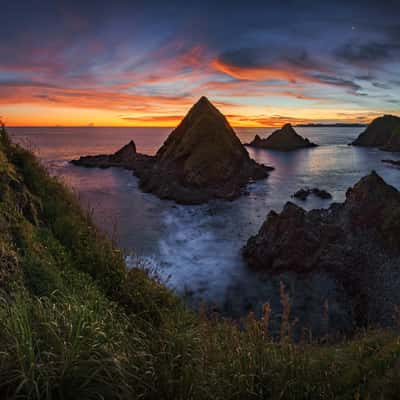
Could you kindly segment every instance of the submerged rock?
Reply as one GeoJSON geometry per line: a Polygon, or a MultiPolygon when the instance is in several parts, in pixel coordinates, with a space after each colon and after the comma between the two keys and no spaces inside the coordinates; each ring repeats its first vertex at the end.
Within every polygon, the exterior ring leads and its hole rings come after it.
{"type": "Polygon", "coordinates": [[[191,109],[176,129],[172,132],[154,157],[147,156],[137,153],[133,141],[113,155],[104,155],[84,157],[72,162],[77,165],[103,167],[116,166],[131,169],[139,178],[140,186],[142,190],[153,193],[163,199],[171,199],[184,204],[199,204],[214,198],[234,199],[242,193],[242,189],[249,181],[266,178],[273,168],[259,164],[252,160],[226,119],[206,98],[202,97],[191,109]]]}
{"type": "Polygon", "coordinates": [[[357,309],[356,318],[379,320],[378,302],[385,310],[387,320],[390,306],[382,297],[389,295],[377,291],[389,290],[379,286],[387,284],[388,276],[397,275],[397,281],[390,282],[393,297],[398,295],[395,286],[400,284],[400,193],[374,172],[363,178],[352,188],[347,190],[345,203],[334,203],[327,209],[307,211],[290,202],[285,205],[281,213],[271,211],[257,234],[249,239],[243,250],[243,254],[249,265],[270,272],[294,271],[300,273],[323,271],[332,274],[343,286],[354,300],[357,309]]]}
{"type": "Polygon", "coordinates": [[[373,120],[363,132],[351,144],[356,146],[373,147],[378,147],[384,150],[393,151],[400,151],[400,117],[389,115],[384,115],[373,120]]]}
{"type": "Polygon", "coordinates": [[[382,159],[384,160],[380,160],[384,163],[391,164],[396,166],[400,166],[400,160],[382,159]]]}
{"type": "Polygon", "coordinates": [[[306,138],[304,138],[298,134],[294,129],[291,124],[285,124],[282,128],[273,132],[268,138],[264,139],[260,138],[260,136],[256,135],[252,142],[246,145],[252,147],[270,149],[282,151],[290,151],[299,149],[303,148],[316,147],[317,145],[311,142],[306,138]]]}
{"type": "Polygon", "coordinates": [[[331,199],[332,195],[328,192],[326,190],[318,189],[320,188],[315,188],[311,189],[307,188],[306,189],[302,188],[294,193],[291,197],[297,198],[304,201],[308,198],[308,196],[312,194],[322,199],[331,199]]]}

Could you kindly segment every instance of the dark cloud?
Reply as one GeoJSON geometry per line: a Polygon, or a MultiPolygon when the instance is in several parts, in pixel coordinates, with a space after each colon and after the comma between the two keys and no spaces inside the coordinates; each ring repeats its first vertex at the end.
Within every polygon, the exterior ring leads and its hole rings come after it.
{"type": "Polygon", "coordinates": [[[365,40],[358,38],[338,46],[335,50],[335,56],[339,59],[350,63],[367,66],[371,66],[385,62],[398,61],[398,57],[400,56],[400,25],[387,25],[379,33],[381,37],[373,40],[365,40]]]}
{"type": "Polygon", "coordinates": [[[389,43],[370,42],[368,43],[347,43],[337,49],[335,53],[337,56],[339,58],[349,62],[360,63],[375,63],[387,60],[392,58],[397,47],[389,43]]]}

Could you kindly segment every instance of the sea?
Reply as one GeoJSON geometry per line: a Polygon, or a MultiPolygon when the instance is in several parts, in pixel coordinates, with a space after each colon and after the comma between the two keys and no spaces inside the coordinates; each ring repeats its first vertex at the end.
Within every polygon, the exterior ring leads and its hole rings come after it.
{"type": "MultiPolygon", "coordinates": [[[[348,145],[364,129],[352,127],[298,127],[297,132],[320,146],[288,153],[248,148],[250,155],[258,162],[275,167],[268,178],[250,184],[246,195],[233,201],[215,200],[203,205],[178,205],[172,201],[161,200],[151,194],[141,192],[136,178],[128,171],[114,168],[106,169],[87,169],[69,164],[69,160],[85,155],[113,153],[131,140],[135,141],[138,152],[153,155],[171,132],[171,128],[29,127],[8,128],[14,140],[35,152],[50,172],[64,182],[76,193],[83,207],[91,213],[96,224],[110,236],[124,250],[128,264],[145,268],[177,293],[191,307],[205,306],[225,318],[240,318],[252,313],[259,315],[264,304],[269,303],[278,328],[282,305],[282,292],[289,296],[292,316],[305,329],[319,336],[329,329],[346,330],[352,327],[351,307],[345,293],[331,277],[321,273],[305,276],[290,273],[272,276],[249,269],[241,256],[241,249],[251,235],[255,235],[271,210],[280,211],[286,202],[291,201],[306,209],[327,208],[331,203],[344,201],[346,190],[367,174],[374,170],[390,184],[400,189],[400,168],[380,162],[384,158],[398,159],[400,155],[383,152],[377,149],[353,147],[348,145]],[[316,187],[330,191],[333,200],[322,200],[312,196],[304,202],[290,197],[302,187],[316,187]]],[[[250,142],[256,134],[266,138],[274,129],[260,128],[237,128],[236,133],[243,143],[250,142]]]]}

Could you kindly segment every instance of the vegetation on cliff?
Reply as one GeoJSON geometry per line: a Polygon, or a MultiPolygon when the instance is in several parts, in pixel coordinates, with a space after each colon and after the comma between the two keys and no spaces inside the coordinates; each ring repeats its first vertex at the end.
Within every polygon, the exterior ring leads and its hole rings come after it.
{"type": "Polygon", "coordinates": [[[50,176],[31,153],[11,143],[4,127],[0,134],[0,398],[64,399],[327,399],[396,398],[400,389],[398,364],[400,355],[399,335],[392,331],[378,331],[362,333],[350,340],[334,344],[291,343],[290,336],[292,322],[289,299],[282,293],[283,308],[281,338],[270,338],[268,326],[271,309],[265,305],[263,320],[257,320],[251,314],[240,324],[194,314],[188,311],[175,296],[156,280],[149,278],[141,268],[126,269],[123,254],[95,227],[87,214],[81,209],[72,193],[59,182],[50,176]]]}

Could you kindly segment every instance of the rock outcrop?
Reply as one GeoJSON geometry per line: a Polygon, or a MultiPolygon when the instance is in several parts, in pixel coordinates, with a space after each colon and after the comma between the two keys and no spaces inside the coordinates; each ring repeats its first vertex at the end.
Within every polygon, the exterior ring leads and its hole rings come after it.
{"type": "Polygon", "coordinates": [[[104,155],[84,157],[72,162],[77,165],[105,167],[114,166],[130,169],[138,176],[142,190],[153,193],[163,199],[171,199],[183,204],[199,204],[214,198],[234,199],[240,195],[243,188],[249,181],[266,178],[272,168],[259,164],[252,160],[226,119],[206,98],[202,97],[191,109],[176,129],[172,132],[154,157],[147,156],[137,153],[133,141],[113,155],[104,155]]]}
{"type": "MultiPolygon", "coordinates": [[[[374,172],[363,178],[352,188],[347,190],[345,203],[334,203],[327,209],[307,211],[288,201],[280,214],[271,211],[258,233],[249,239],[243,250],[243,254],[249,265],[265,271],[274,272],[294,271],[300,273],[324,271],[333,275],[353,297],[358,310],[356,318],[369,318],[384,294],[375,289],[380,281],[387,283],[388,276],[400,273],[400,193],[393,187],[385,183],[383,179],[374,172]]],[[[379,311],[375,310],[379,318],[379,311]]],[[[400,281],[398,276],[397,286],[400,281]]]]}
{"type": "Polygon", "coordinates": [[[260,136],[256,135],[252,142],[250,142],[247,146],[259,148],[276,150],[283,151],[290,151],[305,148],[316,147],[317,145],[311,142],[306,138],[304,138],[298,134],[294,129],[291,124],[285,124],[282,128],[273,132],[268,138],[264,139],[260,138],[260,136]]]}
{"type": "Polygon", "coordinates": [[[317,188],[305,188],[307,189],[302,188],[294,193],[291,197],[297,198],[304,201],[308,198],[308,196],[312,194],[322,199],[331,199],[332,195],[328,192],[325,190],[317,188]]]}
{"type": "Polygon", "coordinates": [[[384,115],[373,120],[363,132],[351,144],[356,146],[373,147],[377,147],[389,151],[400,151],[400,117],[389,115],[384,115]]]}
{"type": "Polygon", "coordinates": [[[118,167],[128,169],[137,172],[151,168],[154,163],[154,157],[141,154],[136,152],[136,144],[131,140],[128,144],[124,146],[115,153],[110,155],[105,154],[90,156],[83,156],[76,160],[72,160],[71,163],[78,166],[106,168],[113,167],[118,167]]]}

